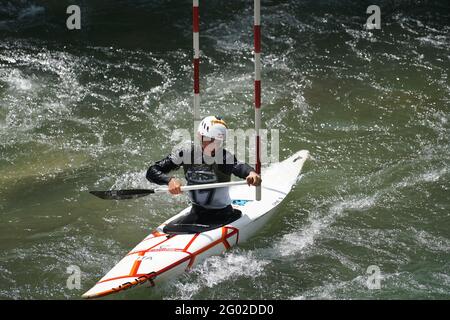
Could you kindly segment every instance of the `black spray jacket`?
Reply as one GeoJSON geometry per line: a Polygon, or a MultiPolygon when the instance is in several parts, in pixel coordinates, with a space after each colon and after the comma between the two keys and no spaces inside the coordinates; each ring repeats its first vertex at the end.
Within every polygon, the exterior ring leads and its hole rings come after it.
{"type": "MultiPolygon", "coordinates": [[[[190,145],[179,150],[158,161],[147,170],[146,178],[151,182],[159,184],[168,184],[171,177],[168,173],[183,167],[185,177],[188,185],[221,182],[229,182],[232,174],[245,179],[251,171],[255,171],[252,167],[245,163],[238,161],[234,155],[224,149],[220,149],[219,153],[217,157],[209,157],[203,154],[199,146],[190,145]],[[218,156],[222,153],[222,157],[218,156]]],[[[192,191],[189,192],[189,196],[192,202],[206,208],[223,208],[232,203],[226,186],[225,188],[220,188],[192,191]]]]}

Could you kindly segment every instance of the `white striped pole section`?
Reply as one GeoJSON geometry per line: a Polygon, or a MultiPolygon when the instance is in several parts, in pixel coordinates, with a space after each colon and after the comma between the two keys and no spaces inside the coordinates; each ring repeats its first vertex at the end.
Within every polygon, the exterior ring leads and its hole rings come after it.
{"type": "MultiPolygon", "coordinates": [[[[254,0],[254,50],[255,72],[254,90],[255,118],[256,151],[256,172],[261,175],[261,166],[260,157],[261,153],[260,140],[261,114],[261,46],[261,39],[260,16],[260,0],[254,0]]],[[[261,200],[261,186],[256,187],[256,193],[255,197],[257,201],[261,200]]]]}
{"type": "Polygon", "coordinates": [[[199,112],[200,106],[200,97],[199,92],[200,94],[199,73],[199,60],[200,56],[199,41],[199,0],[193,0],[193,39],[194,57],[193,61],[194,71],[194,109],[193,107],[194,115],[194,131],[195,133],[200,122],[200,116],[199,112]]]}

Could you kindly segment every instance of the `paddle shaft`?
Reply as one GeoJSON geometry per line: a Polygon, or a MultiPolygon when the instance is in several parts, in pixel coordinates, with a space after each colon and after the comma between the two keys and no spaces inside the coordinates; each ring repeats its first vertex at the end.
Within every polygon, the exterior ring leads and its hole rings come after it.
{"type": "MultiPolygon", "coordinates": [[[[160,187],[153,189],[135,189],[119,190],[97,191],[90,191],[90,193],[100,198],[107,200],[120,200],[133,199],[149,195],[150,194],[168,192],[169,188],[167,187],[160,187]]],[[[207,189],[226,187],[234,186],[239,185],[243,185],[248,184],[244,179],[244,181],[231,182],[221,183],[213,183],[209,184],[195,185],[181,186],[181,191],[185,191],[207,189]]]]}
{"type": "MultiPolygon", "coordinates": [[[[208,189],[226,187],[241,185],[244,185],[248,183],[244,180],[245,181],[237,181],[221,183],[213,183],[209,184],[193,185],[181,186],[181,191],[188,191],[197,190],[208,189]]],[[[155,188],[154,191],[156,193],[164,192],[168,192],[169,188],[167,187],[158,187],[160,188],[155,188]]]]}

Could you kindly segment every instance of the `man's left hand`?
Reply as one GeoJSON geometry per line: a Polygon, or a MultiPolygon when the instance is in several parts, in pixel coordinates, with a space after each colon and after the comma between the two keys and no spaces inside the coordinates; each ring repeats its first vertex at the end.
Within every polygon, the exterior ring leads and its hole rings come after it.
{"type": "Polygon", "coordinates": [[[262,180],[259,174],[258,175],[255,171],[251,171],[249,175],[246,178],[247,183],[250,187],[250,185],[256,186],[258,186],[260,185],[262,180]]]}

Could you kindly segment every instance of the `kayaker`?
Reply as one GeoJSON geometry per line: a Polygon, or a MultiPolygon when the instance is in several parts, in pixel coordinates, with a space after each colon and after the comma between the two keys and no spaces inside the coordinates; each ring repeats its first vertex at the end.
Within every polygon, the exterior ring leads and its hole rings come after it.
{"type": "MultiPolygon", "coordinates": [[[[251,166],[238,160],[235,156],[223,148],[223,142],[226,138],[227,126],[224,120],[215,116],[208,116],[200,122],[197,132],[201,145],[191,144],[178,150],[152,165],[147,171],[146,178],[151,182],[163,185],[168,185],[170,193],[174,195],[181,193],[182,181],[168,174],[172,171],[183,167],[184,175],[188,185],[222,182],[229,182],[232,174],[245,179],[249,185],[257,186],[261,184],[261,178],[251,166]],[[219,158],[222,153],[223,159],[219,158]]],[[[190,213],[182,223],[188,224],[193,223],[202,223],[215,217],[221,219],[233,213],[228,187],[191,191],[187,192],[192,203],[192,208],[190,213]]]]}

